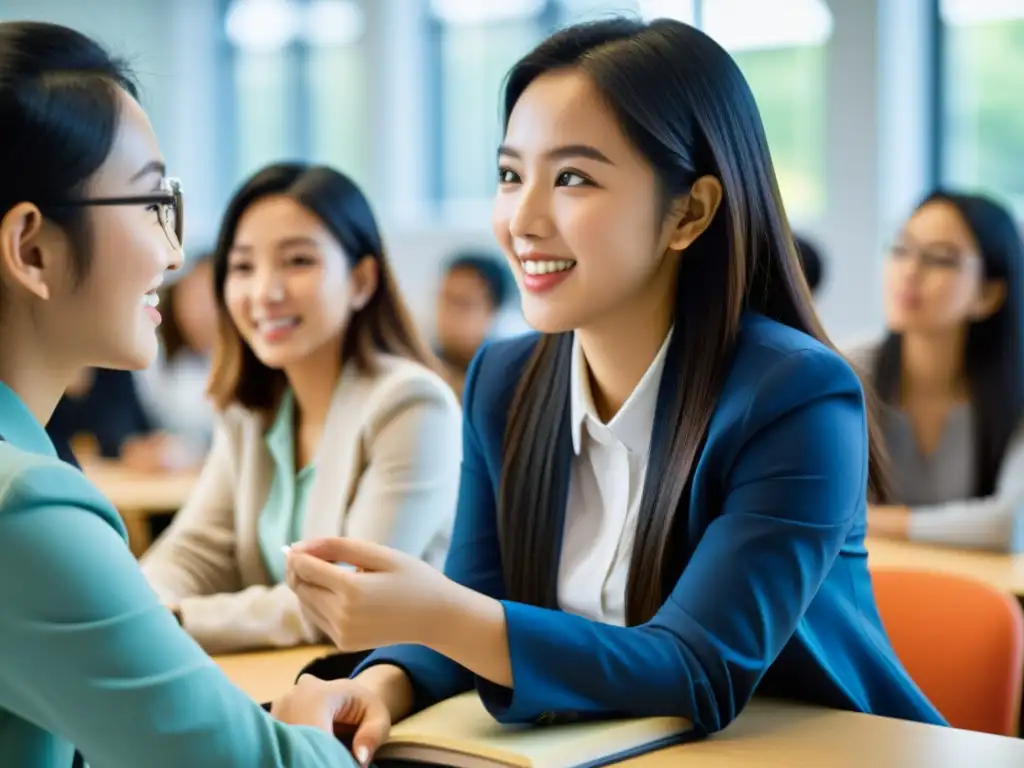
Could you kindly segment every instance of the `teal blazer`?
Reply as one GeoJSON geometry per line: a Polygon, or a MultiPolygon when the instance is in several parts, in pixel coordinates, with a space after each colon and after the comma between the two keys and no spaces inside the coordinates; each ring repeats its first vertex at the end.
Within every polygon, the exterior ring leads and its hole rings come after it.
{"type": "Polygon", "coordinates": [[[76,746],[89,764],[106,768],[233,766],[346,768],[357,764],[337,738],[311,727],[287,726],[273,719],[235,685],[179,626],[145,581],[127,544],[125,530],[118,514],[77,469],[59,460],[48,435],[11,389],[0,383],[0,533],[0,765],[22,768],[70,768],[76,746]]]}

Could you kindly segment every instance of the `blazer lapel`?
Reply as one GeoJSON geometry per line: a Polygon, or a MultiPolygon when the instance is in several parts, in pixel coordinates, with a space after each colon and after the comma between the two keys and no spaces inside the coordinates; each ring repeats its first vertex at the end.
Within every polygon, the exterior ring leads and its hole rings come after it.
{"type": "Polygon", "coordinates": [[[345,513],[358,481],[359,442],[361,434],[360,421],[366,399],[372,387],[372,380],[360,374],[353,362],[345,366],[337,384],[313,461],[315,473],[307,502],[303,524],[303,538],[314,538],[343,535],[345,528],[345,513]]]}

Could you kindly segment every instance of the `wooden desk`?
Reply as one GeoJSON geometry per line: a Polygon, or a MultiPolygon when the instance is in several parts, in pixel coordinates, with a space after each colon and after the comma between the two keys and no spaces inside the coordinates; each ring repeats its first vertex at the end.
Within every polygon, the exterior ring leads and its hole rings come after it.
{"type": "Polygon", "coordinates": [[[149,517],[155,514],[177,511],[186,501],[198,476],[196,471],[157,473],[138,472],[111,461],[90,460],[83,463],[82,469],[87,478],[108,498],[124,519],[133,553],[139,556],[150,546],[149,517]]]}
{"type": "Polygon", "coordinates": [[[672,748],[621,763],[624,768],[731,768],[735,766],[756,766],[766,768],[790,768],[806,766],[817,768],[959,768],[982,765],[986,768],[1018,768],[1024,764],[1024,741],[1020,740],[866,715],[769,700],[754,700],[729,728],[705,740],[672,748]]]}
{"type": "Polygon", "coordinates": [[[1024,555],[1010,555],[932,546],[911,542],[882,539],[868,539],[869,567],[912,568],[950,573],[980,580],[1006,592],[1024,597],[1024,555]]]}
{"type": "MultiPolygon", "coordinates": [[[[767,768],[792,768],[799,765],[819,768],[961,768],[978,765],[987,768],[1019,768],[1024,765],[1024,740],[1013,739],[784,702],[756,699],[728,729],[704,741],[682,745],[621,763],[624,768],[712,768],[740,766],[763,766],[767,768]]],[[[216,657],[218,663],[230,678],[258,702],[269,701],[288,689],[305,663],[331,650],[323,646],[216,657]]]]}
{"type": "Polygon", "coordinates": [[[252,698],[260,703],[270,701],[289,690],[295,681],[301,669],[309,662],[318,657],[331,653],[333,649],[329,646],[307,646],[279,651],[268,651],[217,656],[213,659],[218,663],[229,678],[252,698]]]}

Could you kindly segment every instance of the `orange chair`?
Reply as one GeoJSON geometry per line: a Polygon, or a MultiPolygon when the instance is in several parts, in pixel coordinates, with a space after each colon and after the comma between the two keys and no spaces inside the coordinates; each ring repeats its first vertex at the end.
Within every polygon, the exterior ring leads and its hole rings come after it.
{"type": "Polygon", "coordinates": [[[981,582],[950,574],[884,568],[871,571],[875,595],[882,620],[897,655],[914,681],[953,727],[1008,736],[1017,736],[1024,674],[1024,613],[1016,599],[981,582]]]}

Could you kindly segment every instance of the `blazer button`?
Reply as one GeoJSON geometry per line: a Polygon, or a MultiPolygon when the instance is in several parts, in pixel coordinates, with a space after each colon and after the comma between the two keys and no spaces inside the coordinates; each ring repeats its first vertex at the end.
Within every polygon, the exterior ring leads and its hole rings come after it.
{"type": "Polygon", "coordinates": [[[555,722],[557,716],[554,712],[550,711],[546,711],[541,714],[536,720],[537,724],[542,725],[549,725],[555,722]]]}

